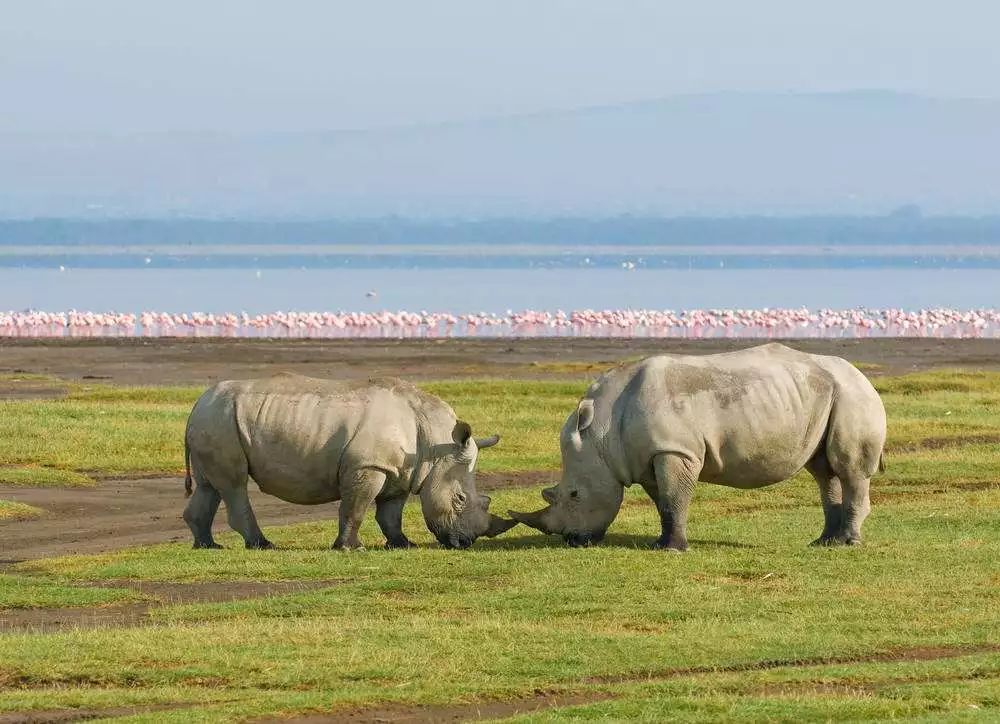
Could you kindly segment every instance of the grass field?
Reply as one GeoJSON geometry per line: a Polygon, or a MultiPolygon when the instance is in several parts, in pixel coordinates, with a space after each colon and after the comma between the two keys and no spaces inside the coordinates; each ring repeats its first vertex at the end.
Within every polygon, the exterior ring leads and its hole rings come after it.
{"type": "MultiPolygon", "coordinates": [[[[677,556],[647,549],[658,530],[654,509],[633,487],[604,545],[576,550],[521,527],[462,552],[434,547],[416,506],[408,506],[405,525],[418,550],[339,554],[328,550],[331,524],[312,523],[266,530],[280,551],[244,551],[233,534],[222,538],[226,551],[192,551],[183,543],[24,562],[0,576],[0,610],[65,606],[111,606],[136,599],[133,581],[314,581],[314,590],[243,600],[153,608],[151,626],[0,635],[0,710],[28,711],[73,708],[168,722],[236,720],[281,713],[370,710],[370,719],[401,713],[505,718],[552,698],[565,704],[520,719],[743,720],[996,720],[1000,711],[1000,374],[949,371],[875,379],[889,413],[888,471],[874,481],[865,545],[856,549],[808,548],[822,521],[814,482],[804,476],[759,492],[700,486],[691,514],[691,553],[677,556]]],[[[180,472],[183,422],[200,389],[69,385],[66,399],[0,401],[0,479],[17,484],[85,484],[114,473],[180,472]]],[[[514,471],[558,468],[557,431],[587,383],[580,376],[566,381],[487,381],[428,384],[480,433],[501,432],[504,442],[481,459],[484,470],[514,471]]],[[[538,507],[537,488],[491,492],[496,510],[538,507]]],[[[361,536],[372,543],[381,539],[372,519],[361,536]]]]}
{"type": "MultiPolygon", "coordinates": [[[[184,387],[143,388],[72,384],[63,400],[0,400],[0,483],[40,485],[90,484],[93,476],[162,472],[183,473],[182,441],[185,423],[192,406],[204,388],[184,387]]],[[[477,433],[502,432],[504,444],[481,457],[482,470],[557,469],[559,461],[553,437],[587,385],[582,378],[576,382],[504,381],[473,381],[430,383],[422,386],[449,401],[459,416],[470,422],[477,433]]]]}

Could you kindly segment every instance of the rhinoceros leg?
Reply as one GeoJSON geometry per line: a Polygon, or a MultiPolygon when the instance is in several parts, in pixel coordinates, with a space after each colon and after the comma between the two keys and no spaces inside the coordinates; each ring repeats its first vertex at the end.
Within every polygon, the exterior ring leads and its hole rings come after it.
{"type": "Polygon", "coordinates": [[[870,479],[862,474],[845,474],[841,476],[843,488],[843,504],[844,516],[843,527],[838,541],[848,545],[856,545],[861,543],[861,527],[871,508],[869,495],[870,479]]]}
{"type": "Polygon", "coordinates": [[[364,548],[358,533],[368,508],[373,503],[386,482],[386,476],[384,472],[372,469],[361,469],[345,475],[341,482],[341,497],[339,513],[339,534],[331,547],[340,550],[363,550],[364,548]]]}
{"type": "Polygon", "coordinates": [[[814,458],[806,467],[819,484],[824,511],[825,521],[824,529],[819,538],[812,545],[858,545],[861,541],[861,526],[870,511],[870,500],[869,496],[870,482],[869,477],[862,472],[849,469],[834,471],[826,456],[814,458]]]}
{"type": "Polygon", "coordinates": [[[404,494],[393,498],[376,501],[376,520],[386,540],[386,549],[414,547],[402,531],[402,515],[408,494],[404,494]]]}
{"type": "Polygon", "coordinates": [[[217,490],[205,481],[198,479],[197,486],[184,511],[183,518],[191,530],[194,538],[194,549],[203,549],[222,548],[214,540],[211,529],[212,524],[221,500],[221,496],[217,490]]]}
{"type": "Polygon", "coordinates": [[[680,552],[686,551],[688,547],[686,532],[689,505],[692,500],[698,473],[691,461],[676,454],[662,453],[653,458],[653,467],[656,479],[657,493],[656,503],[661,520],[662,532],[660,538],[654,543],[654,547],[680,552]]]}
{"type": "Polygon", "coordinates": [[[824,527],[819,537],[811,545],[834,545],[840,542],[838,538],[842,533],[844,522],[844,516],[841,481],[831,469],[825,455],[821,454],[809,461],[806,467],[818,484],[824,515],[824,527]]]}
{"type": "Polygon", "coordinates": [[[231,527],[242,535],[247,549],[271,549],[275,547],[264,535],[259,527],[248,496],[246,481],[241,484],[224,490],[222,496],[226,506],[228,523],[231,527]]]}

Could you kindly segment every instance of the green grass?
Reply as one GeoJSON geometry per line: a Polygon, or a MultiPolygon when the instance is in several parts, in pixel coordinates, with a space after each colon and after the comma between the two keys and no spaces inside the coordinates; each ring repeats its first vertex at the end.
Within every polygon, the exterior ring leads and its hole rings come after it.
{"type": "Polygon", "coordinates": [[[43,510],[33,506],[13,501],[0,500],[0,521],[11,520],[22,520],[39,517],[44,514],[43,510]]]}
{"type": "Polygon", "coordinates": [[[941,391],[995,394],[1000,392],[1000,375],[992,371],[951,370],[944,369],[891,377],[881,377],[874,380],[875,387],[881,394],[924,395],[941,391]]]}
{"type": "Polygon", "coordinates": [[[191,395],[191,403],[180,403],[165,395],[169,401],[135,401],[127,399],[105,399],[96,393],[92,398],[81,395],[65,400],[21,400],[0,402],[0,465],[11,466],[35,465],[81,473],[96,471],[106,474],[162,471],[174,473],[183,469],[183,432],[186,419],[196,395],[191,395]]]}
{"type": "MultiPolygon", "coordinates": [[[[122,387],[70,384],[65,400],[0,400],[0,482],[19,484],[87,484],[92,475],[151,473],[180,473],[183,469],[182,443],[185,420],[202,387],[122,387]]],[[[586,380],[571,381],[479,380],[429,383],[422,386],[451,403],[459,416],[469,421],[478,434],[501,433],[502,444],[480,458],[482,471],[558,470],[557,438],[560,427],[586,387],[586,380]]],[[[879,377],[874,382],[883,397],[891,421],[887,449],[891,461],[931,453],[933,447],[962,447],[963,443],[1000,444],[1000,374],[949,370],[894,377],[879,377]]],[[[982,480],[971,471],[978,469],[993,474],[997,466],[981,456],[962,481],[982,480]]]]}
{"type": "MultiPolygon", "coordinates": [[[[183,434],[188,414],[202,388],[115,388],[107,385],[72,385],[65,400],[0,400],[0,482],[19,484],[79,484],[89,482],[88,476],[145,473],[179,473],[183,471],[183,434]]],[[[565,418],[585,388],[585,383],[465,381],[458,383],[431,383],[424,387],[451,403],[459,416],[470,422],[477,433],[485,436],[497,431],[504,437],[501,445],[481,457],[481,470],[557,469],[559,452],[552,445],[565,418]]]]}
{"type": "MultiPolygon", "coordinates": [[[[338,580],[342,583],[312,592],[229,603],[176,606],[157,611],[155,628],[4,637],[0,642],[3,675],[59,700],[68,684],[112,694],[126,687],[153,693],[207,682],[244,701],[243,713],[309,706],[394,701],[429,703],[522,696],[538,689],[591,689],[593,677],[638,677],[615,690],[640,689],[626,700],[592,705],[610,716],[648,706],[663,714],[662,691],[686,691],[688,714],[707,718],[721,706],[736,703],[745,716],[752,712],[741,691],[755,691],[763,710],[810,718],[834,709],[801,687],[799,699],[763,690],[764,672],[745,680],[723,673],[680,676],[650,689],[637,686],[647,675],[696,668],[742,667],[763,661],[805,661],[868,656],[915,647],[983,647],[998,641],[1000,539],[995,533],[1000,504],[990,491],[916,495],[879,502],[866,530],[870,543],[859,549],[814,549],[804,546],[819,530],[820,514],[810,485],[797,482],[767,491],[743,492],[707,487],[700,490],[692,516],[693,551],[684,557],[646,549],[656,529],[653,507],[633,488],[606,545],[579,551],[521,529],[462,553],[432,547],[414,506],[407,511],[407,528],[424,547],[413,551],[340,554],[328,550],[332,524],[308,524],[267,531],[283,550],[251,553],[238,548],[232,535],[223,538],[230,550],[209,552],[168,545],[20,564],[17,573],[48,576],[66,585],[77,579],[152,579],[338,580]],[[292,691],[310,692],[296,705],[288,697],[292,691]]],[[[947,687],[960,700],[996,707],[998,699],[967,694],[966,685],[997,677],[998,657],[991,657],[988,671],[914,685],[947,687]]],[[[526,506],[537,500],[537,490],[507,490],[493,495],[499,505],[526,506]]],[[[857,695],[857,712],[875,715],[912,706],[898,701],[868,709],[867,696],[857,695]]],[[[371,541],[378,538],[370,520],[363,534],[371,541]]],[[[783,676],[794,678],[799,670],[790,665],[783,676]]]]}
{"type": "MultiPolygon", "coordinates": [[[[436,548],[415,504],[407,507],[404,527],[420,549],[390,552],[373,548],[382,540],[371,516],[361,531],[369,552],[345,554],[329,551],[336,521],[277,528],[261,523],[280,551],[244,551],[234,533],[219,537],[226,551],[191,551],[186,542],[25,562],[0,579],[0,607],[85,605],[79,597],[109,592],[84,586],[88,581],[126,581],[307,580],[332,582],[318,590],[235,602],[176,605],[153,610],[151,627],[0,636],[0,710],[175,704],[186,708],[149,711],[138,718],[185,721],[241,720],[251,716],[382,705],[448,704],[530,697],[537,691],[599,693],[610,698],[538,713],[520,720],[773,721],[1000,718],[1000,441],[1000,375],[949,371],[878,380],[890,418],[888,471],[872,483],[873,512],[865,527],[866,545],[855,549],[816,549],[805,546],[820,530],[822,517],[814,484],[805,474],[788,483],[753,492],[700,485],[691,513],[691,553],[677,556],[647,549],[658,530],[656,511],[638,487],[632,487],[604,545],[580,550],[521,527],[463,552],[436,548]]],[[[21,402],[20,424],[29,425],[31,409],[86,415],[105,409],[109,426],[76,431],[77,450],[63,459],[35,440],[35,458],[11,463],[6,456],[26,453],[0,431],[3,464],[64,465],[67,470],[114,471],[129,456],[179,456],[179,431],[196,390],[72,388],[66,401],[21,402]],[[149,426],[131,439],[136,451],[93,438],[144,418],[149,426]]],[[[484,470],[556,468],[558,429],[583,389],[582,382],[479,382],[426,384],[483,434],[500,431],[504,443],[481,458],[484,470]]],[[[509,489],[492,492],[495,510],[540,506],[538,489],[509,489]]]]}
{"type": "Polygon", "coordinates": [[[947,660],[906,664],[862,664],[793,668],[686,677],[659,683],[628,687],[626,694],[605,702],[550,711],[542,715],[518,717],[510,721],[523,722],[598,720],[660,722],[664,721],[713,722],[724,720],[771,721],[883,721],[893,719],[935,721],[984,720],[1000,703],[1000,654],[979,654],[947,660]]]}
{"type": "Polygon", "coordinates": [[[857,361],[852,361],[851,364],[859,370],[867,374],[876,374],[884,370],[884,365],[873,363],[857,361]]]}
{"type": "Polygon", "coordinates": [[[587,387],[587,382],[497,381],[474,380],[470,381],[430,383],[422,387],[450,403],[458,416],[469,422],[476,433],[484,435],[499,433],[502,437],[501,445],[481,454],[479,468],[484,471],[509,471],[539,469],[555,470],[559,468],[558,438],[561,427],[587,387]]]}
{"type": "Polygon", "coordinates": [[[83,486],[92,485],[94,481],[89,476],[71,469],[44,467],[32,464],[16,467],[0,467],[0,484],[30,486],[34,487],[53,486],[65,487],[70,486],[83,486]]]}
{"type": "Polygon", "coordinates": [[[65,582],[13,575],[0,574],[0,610],[63,607],[100,606],[134,600],[138,600],[142,597],[124,588],[92,588],[70,585],[65,582]]]}

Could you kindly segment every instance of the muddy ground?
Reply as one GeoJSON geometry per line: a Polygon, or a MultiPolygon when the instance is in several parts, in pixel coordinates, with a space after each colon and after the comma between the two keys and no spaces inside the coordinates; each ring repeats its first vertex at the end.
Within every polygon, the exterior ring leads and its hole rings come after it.
{"type": "MultiPolygon", "coordinates": [[[[101,480],[91,487],[51,488],[0,485],[0,499],[18,501],[44,509],[45,515],[33,519],[0,521],[0,571],[26,560],[70,554],[92,553],[166,542],[187,542],[191,536],[181,516],[185,503],[181,477],[158,477],[154,478],[101,480]]],[[[14,631],[47,631],[71,628],[118,627],[149,623],[148,613],[157,606],[185,603],[216,602],[260,597],[329,586],[337,582],[241,582],[157,583],[121,581],[101,581],[80,584],[132,588],[150,600],[117,605],[67,608],[0,610],[0,633],[14,631]]],[[[263,528],[309,521],[326,521],[329,525],[331,543],[336,534],[338,503],[314,506],[295,505],[264,494],[251,485],[249,489],[252,504],[263,528]]],[[[553,472],[540,471],[517,473],[480,473],[478,478],[482,491],[552,482],[553,472]]],[[[228,531],[223,506],[212,527],[217,534],[228,531]]],[[[382,538],[366,540],[369,546],[382,545],[382,538]]]]}
{"type": "MultiPolygon", "coordinates": [[[[48,487],[0,486],[0,499],[19,501],[45,510],[44,516],[27,520],[0,522],[0,561],[8,565],[26,560],[76,553],[93,553],[148,544],[184,541],[191,535],[181,517],[185,504],[182,478],[166,477],[135,480],[102,480],[92,487],[48,487]]],[[[331,534],[335,536],[337,505],[298,506],[261,493],[251,484],[250,491],[253,506],[263,527],[315,520],[331,520],[331,534]]],[[[227,530],[224,507],[216,518],[214,529],[220,533],[227,530]]]]}
{"type": "MultiPolygon", "coordinates": [[[[329,379],[393,375],[416,380],[462,377],[545,377],[595,373],[621,359],[664,352],[699,354],[726,351],[759,344],[764,340],[600,339],[305,340],[203,339],[0,339],[0,374],[16,372],[40,374],[75,380],[89,379],[119,384],[174,384],[201,385],[228,378],[246,378],[285,370],[329,379]]],[[[842,356],[853,361],[877,366],[887,374],[941,367],[1000,369],[1000,339],[947,339],[891,338],[885,339],[795,340],[786,343],[805,351],[842,356]]],[[[16,389],[6,389],[7,396],[18,394],[16,389]]]]}

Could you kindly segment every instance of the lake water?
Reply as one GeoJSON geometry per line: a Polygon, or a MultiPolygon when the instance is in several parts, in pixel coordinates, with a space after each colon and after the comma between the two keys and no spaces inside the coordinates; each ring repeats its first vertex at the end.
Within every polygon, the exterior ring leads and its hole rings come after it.
{"type": "Polygon", "coordinates": [[[548,310],[647,308],[660,309],[797,307],[822,308],[864,307],[917,309],[931,307],[1000,308],[1000,270],[992,269],[811,269],[696,270],[546,269],[320,269],[310,270],[188,269],[30,269],[0,268],[0,310],[34,309],[139,312],[143,310],[264,313],[280,310],[338,311],[419,310],[459,313],[533,309],[548,310]]]}

